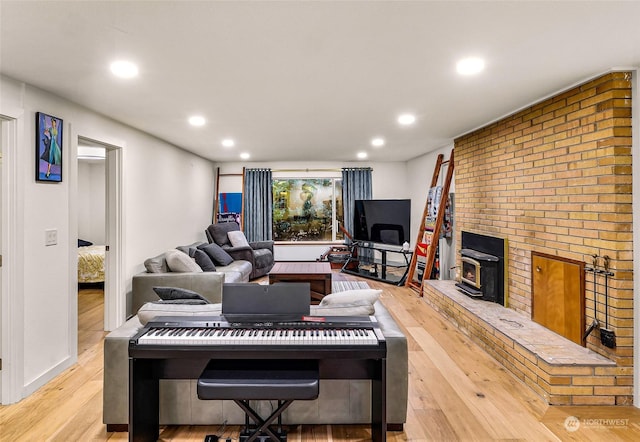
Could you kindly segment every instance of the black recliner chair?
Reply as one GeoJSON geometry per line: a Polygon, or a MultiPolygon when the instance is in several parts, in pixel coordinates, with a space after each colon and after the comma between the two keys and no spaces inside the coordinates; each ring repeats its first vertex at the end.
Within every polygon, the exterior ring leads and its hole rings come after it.
{"type": "Polygon", "coordinates": [[[244,260],[252,263],[252,271],[250,275],[250,279],[254,279],[266,275],[274,267],[273,241],[263,241],[249,242],[249,247],[233,247],[228,236],[228,232],[235,231],[240,231],[239,225],[235,222],[227,222],[223,223],[212,224],[204,231],[209,243],[215,243],[225,250],[235,260],[244,260]]]}

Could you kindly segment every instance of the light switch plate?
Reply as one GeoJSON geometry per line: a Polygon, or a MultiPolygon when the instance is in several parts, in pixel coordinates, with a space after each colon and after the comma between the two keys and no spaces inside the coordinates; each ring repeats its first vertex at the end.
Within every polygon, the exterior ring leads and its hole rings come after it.
{"type": "Polygon", "coordinates": [[[57,229],[48,229],[46,230],[45,231],[45,246],[49,246],[56,245],[57,243],[57,229]]]}

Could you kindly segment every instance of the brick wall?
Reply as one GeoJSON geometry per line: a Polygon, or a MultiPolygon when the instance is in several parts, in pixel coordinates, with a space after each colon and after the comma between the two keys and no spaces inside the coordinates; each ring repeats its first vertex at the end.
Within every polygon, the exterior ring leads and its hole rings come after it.
{"type": "MultiPolygon", "coordinates": [[[[459,244],[462,230],[507,238],[509,244],[508,281],[509,308],[531,315],[531,250],[591,263],[591,254],[611,257],[611,270],[616,275],[610,280],[609,327],[616,332],[617,348],[613,350],[601,346],[598,331],[591,335],[588,342],[590,348],[614,360],[620,366],[631,366],[633,357],[633,280],[631,134],[631,73],[618,72],[605,75],[547,100],[455,140],[456,235],[459,244]]],[[[594,307],[592,285],[587,283],[586,302],[587,325],[591,323],[596,307],[599,321],[604,321],[604,296],[600,295],[598,304],[594,307]]],[[[631,396],[632,390],[627,375],[626,384],[617,391],[621,397],[631,396]]],[[[600,277],[599,292],[604,293],[603,281],[600,277]]]]}

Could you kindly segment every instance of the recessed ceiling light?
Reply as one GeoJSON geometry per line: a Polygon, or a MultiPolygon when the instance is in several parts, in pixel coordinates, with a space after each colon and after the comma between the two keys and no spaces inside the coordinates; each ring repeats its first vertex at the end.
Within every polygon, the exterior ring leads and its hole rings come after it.
{"type": "Polygon", "coordinates": [[[230,138],[225,138],[227,139],[223,139],[221,143],[224,147],[233,147],[235,146],[235,142],[234,140],[230,138]]]}
{"type": "Polygon", "coordinates": [[[375,147],[380,147],[384,145],[385,144],[385,140],[384,139],[380,137],[376,137],[371,140],[371,145],[375,147]]]}
{"type": "Polygon", "coordinates": [[[482,59],[475,57],[471,57],[460,60],[456,66],[458,74],[465,75],[473,75],[478,73],[482,71],[485,67],[485,63],[482,59]]]}
{"type": "Polygon", "coordinates": [[[205,118],[203,116],[197,115],[193,115],[195,116],[191,116],[188,121],[192,126],[203,126],[206,122],[205,118]]]}
{"type": "Polygon", "coordinates": [[[246,160],[250,158],[250,154],[245,152],[243,153],[241,153],[240,156],[241,159],[246,160]]]}
{"type": "Polygon", "coordinates": [[[138,74],[138,67],[133,63],[128,61],[122,60],[111,63],[110,68],[111,72],[118,77],[127,79],[136,77],[138,74]]]}
{"type": "Polygon", "coordinates": [[[416,116],[412,114],[407,113],[399,116],[397,120],[399,124],[404,125],[410,125],[416,122],[416,116]]]}
{"type": "Polygon", "coordinates": [[[368,156],[366,152],[358,152],[357,154],[357,158],[362,159],[368,158],[366,157],[368,156]]]}

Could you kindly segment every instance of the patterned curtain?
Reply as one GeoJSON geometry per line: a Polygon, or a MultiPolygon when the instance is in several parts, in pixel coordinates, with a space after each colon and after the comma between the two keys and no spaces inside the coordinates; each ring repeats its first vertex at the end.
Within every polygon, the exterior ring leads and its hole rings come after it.
{"type": "Polygon", "coordinates": [[[272,228],[272,174],[271,169],[245,169],[244,184],[244,232],[248,241],[264,241],[273,239],[272,228]]]}
{"type": "MultiPolygon", "coordinates": [[[[343,198],[344,222],[344,227],[349,234],[353,235],[354,222],[353,224],[355,200],[372,199],[372,168],[342,168],[342,174],[343,198]]],[[[348,238],[345,242],[349,243],[348,238]]]]}

